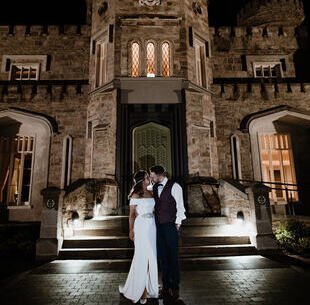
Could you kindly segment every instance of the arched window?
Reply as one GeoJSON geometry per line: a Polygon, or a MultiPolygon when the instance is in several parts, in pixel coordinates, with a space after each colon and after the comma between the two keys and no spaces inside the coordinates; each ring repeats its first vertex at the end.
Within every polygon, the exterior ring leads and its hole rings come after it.
{"type": "Polygon", "coordinates": [[[64,138],[63,145],[63,154],[62,173],[61,187],[65,189],[68,185],[69,186],[71,179],[71,171],[72,151],[72,138],[71,136],[67,136],[64,138]]]}
{"type": "Polygon", "coordinates": [[[140,46],[137,42],[133,42],[131,48],[132,59],[131,72],[131,76],[134,77],[138,77],[140,74],[140,46]]]}
{"type": "Polygon", "coordinates": [[[164,42],[162,45],[162,75],[163,77],[167,77],[171,76],[171,66],[170,59],[171,53],[170,46],[168,42],[164,42]]]}
{"type": "Polygon", "coordinates": [[[156,67],[155,54],[155,46],[153,42],[149,42],[147,45],[146,53],[147,61],[147,77],[155,77],[156,70],[155,65],[156,67]]]}

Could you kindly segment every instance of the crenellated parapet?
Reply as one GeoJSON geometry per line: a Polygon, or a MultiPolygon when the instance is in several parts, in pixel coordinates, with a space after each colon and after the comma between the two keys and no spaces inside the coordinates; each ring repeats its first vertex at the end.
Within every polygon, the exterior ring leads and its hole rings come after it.
{"type": "Polygon", "coordinates": [[[80,80],[66,80],[62,81],[48,81],[26,82],[18,82],[0,81],[0,103],[17,103],[15,102],[25,103],[34,101],[38,100],[43,101],[48,101],[69,100],[73,98],[80,98],[85,99],[89,91],[88,81],[80,80]]]}
{"type": "Polygon", "coordinates": [[[27,36],[45,37],[47,36],[51,37],[62,36],[73,36],[77,35],[90,36],[91,27],[88,25],[0,25],[0,37],[10,36],[14,36],[16,39],[27,36]]]}
{"type": "Polygon", "coordinates": [[[211,37],[213,37],[213,40],[216,41],[216,39],[223,38],[233,43],[236,39],[242,39],[245,41],[251,41],[263,38],[265,42],[270,41],[270,43],[274,43],[278,40],[280,41],[294,39],[294,38],[298,32],[294,27],[290,26],[248,26],[250,27],[242,26],[238,26],[236,27],[216,27],[218,28],[211,27],[210,30],[211,37]]]}
{"type": "Polygon", "coordinates": [[[240,25],[247,26],[270,25],[283,25],[297,26],[301,24],[305,17],[303,4],[301,0],[251,0],[242,8],[238,16],[237,23],[240,25]]]}
{"type": "Polygon", "coordinates": [[[243,80],[238,79],[234,80],[224,79],[216,79],[212,87],[212,91],[217,99],[240,101],[253,98],[256,98],[260,100],[273,101],[279,99],[293,99],[291,98],[307,99],[310,93],[310,83],[305,83],[294,80],[282,80],[281,82],[273,81],[258,81],[254,82],[253,79],[243,80]]]}

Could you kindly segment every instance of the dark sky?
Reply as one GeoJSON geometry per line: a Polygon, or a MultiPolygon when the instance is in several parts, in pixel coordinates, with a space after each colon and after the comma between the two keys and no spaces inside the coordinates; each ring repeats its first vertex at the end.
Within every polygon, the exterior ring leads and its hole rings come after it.
{"type": "MultiPolygon", "coordinates": [[[[86,7],[85,0],[14,0],[2,0],[0,6],[0,24],[83,24],[86,20],[86,7]]],[[[235,25],[237,13],[244,2],[249,0],[209,0],[209,13],[211,26],[230,25],[235,25]]],[[[310,0],[304,0],[305,6],[307,11],[310,11],[310,0]]]]}

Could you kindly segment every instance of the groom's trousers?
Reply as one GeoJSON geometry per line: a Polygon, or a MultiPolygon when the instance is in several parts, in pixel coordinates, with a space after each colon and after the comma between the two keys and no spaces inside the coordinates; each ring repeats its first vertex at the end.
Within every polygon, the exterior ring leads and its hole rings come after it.
{"type": "Polygon", "coordinates": [[[180,277],[178,256],[179,256],[178,242],[179,236],[178,231],[174,223],[169,223],[165,224],[157,224],[157,246],[158,258],[161,266],[162,276],[163,288],[167,289],[171,289],[178,290],[179,288],[180,277]]]}

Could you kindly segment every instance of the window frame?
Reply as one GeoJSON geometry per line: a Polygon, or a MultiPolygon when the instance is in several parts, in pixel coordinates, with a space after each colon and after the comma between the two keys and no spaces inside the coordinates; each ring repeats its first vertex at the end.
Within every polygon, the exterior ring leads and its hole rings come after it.
{"type": "Polygon", "coordinates": [[[108,41],[108,37],[104,37],[104,38],[96,40],[95,43],[95,88],[101,87],[102,86],[107,83],[107,67],[108,41]],[[98,52],[98,48],[99,46],[99,50],[98,52]]]}
{"type": "Polygon", "coordinates": [[[145,52],[144,56],[145,68],[145,76],[148,78],[158,77],[158,44],[153,40],[147,40],[145,44],[145,52]],[[148,75],[148,53],[147,51],[149,43],[154,45],[154,75],[148,75]]]}
{"type": "Polygon", "coordinates": [[[130,44],[130,66],[129,68],[130,72],[130,76],[134,78],[136,77],[140,77],[141,76],[141,72],[143,68],[142,67],[142,57],[144,56],[140,56],[144,53],[142,51],[142,47],[141,43],[136,40],[132,40],[130,44]],[[133,76],[132,70],[133,68],[133,45],[136,44],[139,46],[139,50],[138,63],[139,64],[138,69],[138,74],[137,76],[133,76]]]}
{"type": "Polygon", "coordinates": [[[167,40],[165,40],[161,42],[160,47],[160,64],[161,76],[167,78],[167,77],[171,77],[173,74],[173,66],[172,61],[173,63],[172,50],[172,44],[167,40]],[[166,42],[167,43],[169,47],[169,75],[165,76],[163,74],[163,61],[164,63],[163,56],[163,46],[166,42]]]}
{"type": "Polygon", "coordinates": [[[281,62],[280,61],[278,62],[253,62],[253,72],[254,78],[275,78],[279,77],[279,76],[273,76],[272,73],[272,69],[276,67],[277,66],[279,66],[280,70],[280,74],[280,78],[283,78],[283,70],[281,62]],[[264,73],[264,68],[269,68],[270,75],[269,76],[265,76],[264,73]],[[257,75],[257,69],[260,68],[261,68],[262,74],[261,76],[257,75]]]}
{"type": "Polygon", "coordinates": [[[33,135],[24,135],[18,134],[12,139],[11,146],[10,160],[9,169],[8,183],[9,188],[12,188],[12,181],[14,172],[14,168],[15,154],[20,152],[21,157],[21,161],[18,176],[17,186],[16,186],[18,193],[16,202],[10,202],[10,191],[7,194],[6,202],[8,206],[30,206],[31,204],[32,190],[35,158],[36,144],[36,137],[33,135]],[[25,155],[30,154],[30,152],[32,156],[31,165],[31,171],[29,185],[29,192],[28,201],[23,202],[22,199],[23,176],[24,170],[25,155]],[[32,147],[32,151],[24,150],[25,146],[25,138],[28,138],[28,143],[30,143],[29,139],[33,139],[32,147]],[[19,151],[19,146],[18,142],[20,138],[23,138],[22,143],[22,151],[19,151]],[[17,141],[16,146],[16,152],[14,149],[15,141],[17,141]]]}
{"type": "Polygon", "coordinates": [[[40,72],[40,67],[41,67],[40,63],[17,63],[13,62],[10,66],[9,77],[10,81],[35,81],[39,80],[40,72]],[[29,75],[30,77],[31,68],[34,67],[36,68],[36,77],[34,78],[29,78],[31,77],[25,78],[15,78],[14,75],[14,68],[16,67],[20,67],[21,69],[21,70],[26,67],[30,68],[29,69],[29,75]]]}
{"type": "MultiPolygon", "coordinates": [[[[261,172],[262,180],[268,182],[277,182],[274,176],[275,169],[274,168],[274,159],[272,159],[272,155],[274,151],[279,151],[279,166],[280,176],[281,180],[280,183],[290,183],[295,184],[297,183],[296,176],[295,164],[294,159],[293,150],[290,133],[284,133],[267,132],[263,133],[258,133],[258,145],[260,157],[260,168],[261,172]],[[290,164],[289,163],[291,174],[291,181],[286,177],[285,168],[282,151],[288,151],[289,160],[290,164]],[[267,152],[269,165],[263,165],[263,153],[267,152]],[[282,139],[284,146],[287,141],[287,147],[281,147],[280,141],[281,143],[280,137],[284,137],[282,136],[286,136],[286,140],[282,139]],[[270,179],[267,178],[264,173],[264,166],[268,167],[268,176],[270,176],[270,179]],[[271,141],[276,141],[279,147],[273,147],[274,143],[271,144],[270,136],[274,139],[271,141]],[[262,140],[263,137],[265,137],[266,147],[263,149],[262,140]],[[266,141],[266,137],[268,137],[267,143],[266,141]]],[[[284,187],[282,190],[278,190],[272,189],[270,193],[270,197],[271,201],[279,203],[286,202],[285,193],[284,187]],[[281,192],[283,196],[277,196],[281,192]]],[[[299,195],[295,186],[287,186],[289,192],[294,200],[298,201],[299,195]]],[[[280,186],[276,184],[269,185],[267,186],[278,187],[280,186]]]]}
{"type": "Polygon", "coordinates": [[[207,64],[206,47],[205,43],[206,41],[198,37],[195,37],[193,41],[194,52],[195,56],[195,80],[197,85],[206,88],[208,88],[208,68],[207,64]]]}

